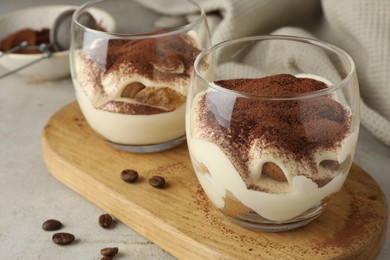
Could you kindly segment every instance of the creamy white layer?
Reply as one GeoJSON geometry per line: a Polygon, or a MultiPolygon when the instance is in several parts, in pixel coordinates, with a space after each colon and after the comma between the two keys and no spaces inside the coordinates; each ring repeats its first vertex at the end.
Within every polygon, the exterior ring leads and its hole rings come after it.
{"type": "MultiPolygon", "coordinates": [[[[224,199],[229,191],[233,196],[243,204],[265,218],[274,221],[284,221],[295,217],[315,206],[325,198],[330,195],[340,190],[348,174],[342,172],[331,181],[324,186],[319,188],[317,184],[312,180],[304,176],[296,176],[290,173],[298,166],[294,161],[285,162],[279,161],[277,158],[257,157],[254,163],[260,165],[272,161],[279,165],[284,165],[283,169],[288,177],[288,183],[279,182],[263,176],[256,176],[259,172],[253,172],[253,177],[254,183],[259,183],[275,192],[265,192],[248,189],[241,177],[239,173],[231,162],[229,158],[216,144],[187,135],[187,139],[191,156],[196,164],[200,164],[207,168],[209,174],[206,174],[195,166],[195,171],[200,183],[208,197],[217,207],[222,209],[225,205],[224,199]]],[[[343,148],[336,154],[332,154],[332,158],[337,157],[340,163],[344,161],[344,156],[350,154],[352,157],[355,147],[357,133],[353,133],[344,141],[343,148]]],[[[275,151],[269,153],[275,153],[275,151]]]]}
{"type": "Polygon", "coordinates": [[[130,115],[110,112],[97,109],[91,105],[90,100],[75,82],[75,86],[77,99],[84,116],[91,127],[94,130],[110,141],[121,144],[142,145],[155,144],[167,142],[178,138],[185,135],[185,127],[184,123],[185,111],[185,104],[182,105],[174,111],[152,115],[130,115]]]}

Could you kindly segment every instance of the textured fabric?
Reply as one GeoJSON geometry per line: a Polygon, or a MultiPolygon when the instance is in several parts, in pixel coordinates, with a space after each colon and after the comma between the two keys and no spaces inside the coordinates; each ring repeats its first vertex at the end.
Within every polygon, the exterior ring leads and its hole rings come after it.
{"type": "MultiPolygon", "coordinates": [[[[270,34],[275,33],[280,34],[304,36],[315,38],[329,42],[343,49],[351,55],[356,64],[361,96],[361,123],[375,136],[390,147],[390,87],[388,83],[390,79],[390,1],[386,0],[369,1],[365,0],[271,0],[197,0],[208,15],[208,20],[211,30],[213,44],[226,40],[247,36],[270,34]]],[[[156,9],[164,10],[166,14],[179,14],[178,8],[171,9],[155,6],[156,9]]]]}
{"type": "Polygon", "coordinates": [[[390,1],[384,0],[367,1],[363,0],[350,0],[346,1],[332,0],[323,0],[322,5],[324,12],[324,21],[321,28],[322,32],[328,32],[323,35],[324,40],[332,43],[346,50],[352,57],[356,64],[359,81],[362,100],[361,111],[361,122],[368,130],[386,144],[390,146],[390,34],[390,1]]]}

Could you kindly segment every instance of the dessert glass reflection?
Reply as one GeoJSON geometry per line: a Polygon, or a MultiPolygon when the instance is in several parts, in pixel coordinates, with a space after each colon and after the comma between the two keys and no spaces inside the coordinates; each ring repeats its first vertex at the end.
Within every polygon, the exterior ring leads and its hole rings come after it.
{"type": "Polygon", "coordinates": [[[285,231],[301,227],[318,217],[334,195],[341,189],[347,177],[354,155],[359,129],[359,91],[354,62],[348,54],[333,45],[305,38],[275,35],[250,37],[223,42],[203,51],[196,59],[187,102],[186,119],[187,142],[195,173],[205,193],[213,204],[231,220],[247,228],[267,232],[285,231]]]}
{"type": "Polygon", "coordinates": [[[78,103],[85,118],[90,126],[113,146],[127,151],[143,153],[163,151],[178,145],[185,141],[185,102],[194,61],[199,52],[209,45],[209,34],[204,11],[192,0],[148,1],[114,0],[101,0],[86,3],[74,12],[71,30],[71,72],[78,103]],[[103,10],[115,18],[116,29],[112,31],[99,25],[99,20],[94,23],[85,18],[95,9],[103,10]],[[173,11],[179,15],[173,16],[162,15],[173,11]]]}

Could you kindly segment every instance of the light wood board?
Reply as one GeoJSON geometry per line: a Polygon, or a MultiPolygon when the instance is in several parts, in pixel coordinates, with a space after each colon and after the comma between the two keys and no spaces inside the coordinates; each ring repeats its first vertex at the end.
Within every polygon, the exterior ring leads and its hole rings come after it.
{"type": "Polygon", "coordinates": [[[134,154],[114,149],[88,126],[76,102],[72,102],[54,114],[43,129],[42,138],[43,155],[48,169],[54,177],[145,237],[170,253],[180,259],[374,259],[379,254],[385,239],[387,227],[387,203],[383,193],[378,185],[366,172],[356,165],[352,166],[350,173],[342,190],[328,206],[319,218],[299,229],[280,233],[261,233],[248,230],[230,222],[216,209],[208,201],[201,189],[191,166],[186,144],[165,152],[150,154],[134,154]],[[123,169],[136,169],[141,177],[138,182],[131,184],[121,181],[120,174],[123,169]],[[156,189],[149,185],[147,179],[154,175],[160,175],[166,177],[167,185],[162,189],[156,189]]]}

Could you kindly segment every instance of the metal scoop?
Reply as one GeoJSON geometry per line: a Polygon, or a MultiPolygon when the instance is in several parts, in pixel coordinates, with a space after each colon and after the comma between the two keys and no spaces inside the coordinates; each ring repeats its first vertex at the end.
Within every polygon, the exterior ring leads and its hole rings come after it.
{"type": "MultiPolygon", "coordinates": [[[[8,54],[16,52],[23,49],[30,48],[36,49],[43,53],[41,57],[18,68],[1,75],[0,74],[0,79],[1,79],[19,71],[34,64],[52,56],[53,52],[51,51],[51,47],[56,51],[64,51],[69,49],[70,45],[70,31],[72,20],[72,16],[75,10],[71,9],[66,11],[65,11],[58,16],[55,21],[50,35],[50,43],[46,43],[38,45],[31,45],[26,41],[21,42],[19,45],[1,54],[0,58],[8,54]]],[[[96,21],[90,13],[85,12],[79,16],[79,22],[89,28],[96,29],[98,26],[96,21]]]]}

